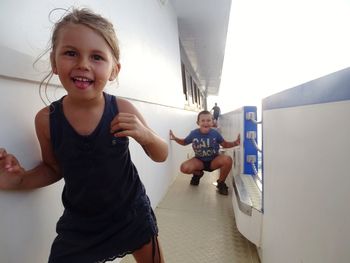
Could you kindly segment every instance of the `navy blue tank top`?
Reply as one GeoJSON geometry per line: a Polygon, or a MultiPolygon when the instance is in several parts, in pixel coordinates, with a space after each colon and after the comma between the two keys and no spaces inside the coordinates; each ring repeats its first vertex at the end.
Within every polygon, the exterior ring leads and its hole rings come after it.
{"type": "Polygon", "coordinates": [[[96,128],[90,135],[84,136],[77,133],[64,116],[62,102],[64,97],[50,105],[50,131],[53,150],[58,161],[65,183],[62,195],[62,201],[65,209],[56,226],[57,235],[52,246],[49,261],[51,263],[88,263],[103,262],[123,256],[134,251],[150,241],[152,237],[158,233],[156,220],[144,187],[140,179],[136,168],[131,160],[128,146],[129,138],[116,138],[110,132],[110,123],[117,113],[118,109],[115,96],[104,93],[105,105],[102,117],[96,128]]]}

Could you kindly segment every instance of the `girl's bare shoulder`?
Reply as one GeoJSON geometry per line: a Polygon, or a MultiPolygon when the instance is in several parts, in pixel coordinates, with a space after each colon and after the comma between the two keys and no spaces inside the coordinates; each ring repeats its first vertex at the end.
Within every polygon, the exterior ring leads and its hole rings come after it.
{"type": "Polygon", "coordinates": [[[48,137],[49,125],[49,121],[50,111],[49,107],[45,107],[38,111],[38,112],[35,117],[35,125],[37,132],[39,131],[44,132],[48,137]]]}
{"type": "Polygon", "coordinates": [[[136,108],[131,102],[126,99],[120,98],[116,98],[117,103],[119,111],[119,112],[132,113],[134,114],[138,112],[136,108]]]}

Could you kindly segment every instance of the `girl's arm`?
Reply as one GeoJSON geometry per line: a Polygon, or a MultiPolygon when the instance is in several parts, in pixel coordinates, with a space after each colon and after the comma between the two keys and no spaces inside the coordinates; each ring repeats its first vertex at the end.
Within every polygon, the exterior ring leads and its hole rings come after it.
{"type": "Polygon", "coordinates": [[[22,180],[24,170],[21,166],[16,157],[12,155],[7,153],[7,152],[4,148],[0,148],[0,189],[3,190],[7,190],[15,188],[16,186],[20,184],[23,179],[22,180]]]}
{"type": "Polygon", "coordinates": [[[236,140],[231,142],[229,142],[224,140],[220,145],[224,148],[230,148],[240,145],[240,135],[238,135],[236,140]]]}
{"type": "Polygon", "coordinates": [[[179,138],[175,136],[172,130],[171,129],[169,133],[170,137],[170,140],[174,140],[175,141],[179,144],[182,145],[186,145],[185,140],[183,138],[179,138]]]}
{"type": "Polygon", "coordinates": [[[129,136],[135,139],[143,148],[149,157],[154,161],[158,162],[162,162],[166,160],[168,153],[168,146],[166,142],[152,130],[146,123],[144,119],[137,109],[128,101],[124,99],[117,98],[117,102],[119,110],[119,114],[112,120],[111,125],[111,132],[117,137],[122,137],[129,136]]]}
{"type": "Polygon", "coordinates": [[[7,153],[4,149],[0,154],[0,188],[4,190],[27,190],[47,186],[61,179],[62,177],[52,150],[50,139],[49,126],[49,112],[48,107],[40,111],[39,111],[35,119],[35,124],[37,136],[40,144],[42,156],[42,161],[33,169],[26,171],[21,166],[17,159],[12,155],[7,153]]]}

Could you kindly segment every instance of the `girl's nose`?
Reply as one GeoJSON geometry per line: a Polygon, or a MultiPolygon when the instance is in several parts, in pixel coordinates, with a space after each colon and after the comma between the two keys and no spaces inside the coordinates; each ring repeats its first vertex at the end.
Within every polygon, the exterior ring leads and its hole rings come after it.
{"type": "Polygon", "coordinates": [[[89,70],[90,68],[90,66],[89,59],[86,57],[81,56],[78,61],[77,67],[79,68],[77,69],[84,70],[89,70]]]}

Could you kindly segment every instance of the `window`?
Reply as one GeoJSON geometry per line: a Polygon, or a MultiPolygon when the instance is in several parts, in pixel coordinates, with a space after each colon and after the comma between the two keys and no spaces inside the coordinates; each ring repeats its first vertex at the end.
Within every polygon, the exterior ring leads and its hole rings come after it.
{"type": "Polygon", "coordinates": [[[183,91],[183,92],[185,96],[186,101],[188,100],[187,93],[186,78],[185,70],[185,66],[182,62],[181,64],[182,79],[183,91]]]}
{"type": "Polygon", "coordinates": [[[187,108],[194,109],[198,110],[203,109],[204,95],[195,80],[195,79],[186,68],[185,64],[181,63],[182,82],[182,86],[183,92],[185,99],[185,105],[187,108]]]}

